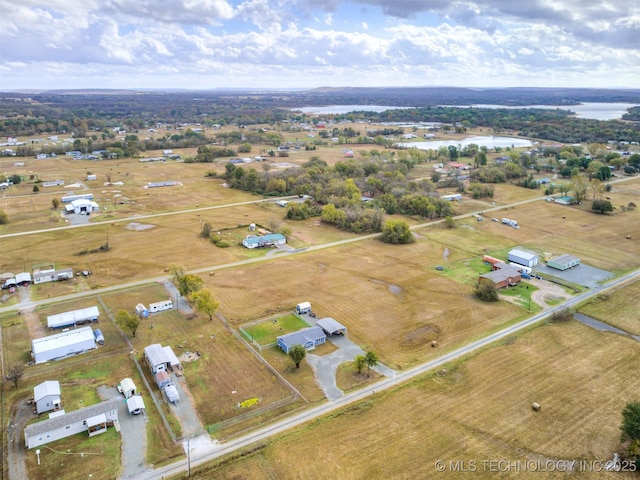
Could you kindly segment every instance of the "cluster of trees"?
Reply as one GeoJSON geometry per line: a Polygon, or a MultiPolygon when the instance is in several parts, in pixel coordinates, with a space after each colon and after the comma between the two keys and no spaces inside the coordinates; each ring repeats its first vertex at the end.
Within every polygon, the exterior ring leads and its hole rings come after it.
{"type": "Polygon", "coordinates": [[[330,166],[318,157],[313,157],[300,168],[293,168],[282,171],[258,171],[251,167],[238,166],[230,163],[225,166],[225,177],[232,187],[268,195],[305,195],[314,198],[303,203],[290,203],[287,212],[287,219],[303,219],[320,214],[323,221],[349,231],[360,233],[382,231],[383,213],[392,214],[399,213],[426,218],[440,218],[455,214],[451,202],[439,199],[435,191],[436,185],[433,181],[425,179],[415,181],[408,178],[409,171],[416,165],[428,161],[427,152],[414,149],[404,151],[382,153],[376,150],[361,153],[362,159],[357,160],[349,159],[330,166]],[[365,203],[361,201],[364,194],[374,199],[365,203]]]}
{"type": "MultiPolygon", "coordinates": [[[[213,316],[219,305],[210,291],[203,288],[204,281],[198,276],[193,274],[185,273],[183,267],[173,264],[168,268],[173,277],[173,281],[181,296],[186,298],[193,303],[198,311],[208,316],[210,321],[213,321],[213,316]]],[[[129,331],[134,338],[141,321],[138,316],[125,310],[119,310],[116,314],[115,319],[116,323],[121,329],[129,331]]]]}

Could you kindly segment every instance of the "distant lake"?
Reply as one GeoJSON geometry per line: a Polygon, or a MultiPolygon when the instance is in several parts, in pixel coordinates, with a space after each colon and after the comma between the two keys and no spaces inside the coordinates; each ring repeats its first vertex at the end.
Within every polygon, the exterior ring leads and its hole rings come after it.
{"type": "MultiPolygon", "coordinates": [[[[556,106],[550,105],[509,106],[486,104],[462,105],[449,105],[449,107],[468,108],[466,107],[482,108],[526,109],[530,108],[570,110],[575,113],[578,118],[605,120],[620,119],[627,109],[639,105],[626,103],[581,103],[583,104],[569,106],[565,105],[560,105],[556,106]]],[[[304,107],[291,110],[314,114],[344,114],[356,111],[381,112],[388,110],[403,109],[412,108],[410,107],[366,105],[337,105],[335,106],[326,106],[304,107]]]]}
{"type": "Polygon", "coordinates": [[[604,120],[621,119],[623,115],[629,108],[640,105],[625,103],[581,103],[583,104],[569,106],[565,105],[560,106],[546,105],[516,106],[510,106],[487,104],[461,105],[456,105],[456,107],[464,108],[469,107],[477,108],[500,109],[526,109],[530,108],[547,109],[555,109],[568,110],[574,112],[576,117],[580,118],[600,120],[604,120]]]}
{"type": "Polygon", "coordinates": [[[492,136],[473,136],[458,140],[436,141],[414,142],[401,142],[397,145],[409,148],[417,148],[423,150],[427,150],[432,149],[436,150],[442,147],[447,147],[451,145],[462,148],[471,144],[475,144],[479,146],[484,146],[490,149],[497,147],[505,148],[508,147],[520,148],[533,146],[533,142],[527,139],[510,137],[492,136]]]}

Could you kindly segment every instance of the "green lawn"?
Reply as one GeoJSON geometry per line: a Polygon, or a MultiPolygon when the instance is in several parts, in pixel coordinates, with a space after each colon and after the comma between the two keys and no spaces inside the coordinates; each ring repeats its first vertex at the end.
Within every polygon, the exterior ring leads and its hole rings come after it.
{"type": "Polygon", "coordinates": [[[525,309],[532,312],[541,310],[540,306],[534,302],[531,301],[531,296],[534,291],[538,290],[538,288],[526,282],[520,282],[518,285],[511,287],[504,288],[499,290],[499,294],[505,296],[512,297],[515,302],[525,309]]]}
{"type": "Polygon", "coordinates": [[[309,325],[294,314],[288,314],[281,316],[275,317],[257,322],[246,324],[241,327],[244,333],[249,339],[253,339],[261,345],[266,345],[276,343],[278,336],[308,327],[309,325]]]}

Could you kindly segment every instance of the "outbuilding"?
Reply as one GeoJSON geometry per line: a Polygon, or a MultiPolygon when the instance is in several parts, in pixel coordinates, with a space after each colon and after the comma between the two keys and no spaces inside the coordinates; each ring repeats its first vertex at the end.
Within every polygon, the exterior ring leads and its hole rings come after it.
{"type": "Polygon", "coordinates": [[[326,335],[321,327],[315,326],[316,327],[311,327],[277,337],[277,344],[284,352],[288,354],[290,349],[295,345],[302,345],[305,349],[310,350],[314,349],[317,345],[324,344],[326,340],[326,335]]]}
{"type": "Polygon", "coordinates": [[[137,393],[136,386],[131,378],[124,378],[120,383],[117,388],[119,392],[123,394],[125,398],[129,398],[137,393]]]}
{"type": "Polygon", "coordinates": [[[137,315],[141,318],[147,318],[149,315],[149,311],[145,305],[141,303],[138,303],[135,308],[137,315]]]}
{"type": "Polygon", "coordinates": [[[34,363],[42,363],[65,358],[97,348],[92,328],[87,326],[53,335],[48,336],[41,338],[32,340],[32,356],[34,363]]]}
{"type": "Polygon", "coordinates": [[[539,256],[534,253],[530,252],[520,249],[516,248],[511,250],[508,254],[508,261],[529,267],[533,268],[537,266],[539,262],[539,256]]]}
{"type": "Polygon", "coordinates": [[[56,269],[38,270],[33,271],[33,283],[38,284],[68,279],[73,278],[73,271],[72,267],[67,269],[55,270],[56,269]]]}
{"type": "Polygon", "coordinates": [[[311,312],[311,306],[310,302],[303,302],[301,303],[296,305],[296,313],[301,314],[307,314],[311,312]]]}
{"type": "Polygon", "coordinates": [[[32,278],[30,273],[26,272],[21,272],[23,273],[18,273],[15,278],[17,285],[22,286],[27,286],[31,284],[32,282],[32,278]]]}
{"type": "Polygon", "coordinates": [[[580,264],[580,260],[578,257],[568,254],[562,254],[551,259],[547,261],[547,266],[559,270],[563,271],[576,266],[580,264]]]}
{"type": "Polygon", "coordinates": [[[339,322],[331,317],[327,317],[319,320],[316,322],[316,326],[320,327],[324,331],[327,336],[338,335],[346,335],[347,327],[343,325],[339,322]]]}
{"type": "Polygon", "coordinates": [[[99,321],[99,310],[97,306],[94,306],[86,308],[70,311],[48,316],[47,319],[48,328],[61,328],[89,323],[95,323],[99,321]]]}
{"type": "Polygon", "coordinates": [[[60,383],[57,381],[46,381],[34,387],[34,396],[33,398],[37,415],[49,411],[61,409],[61,394],[60,383]]]}
{"type": "Polygon", "coordinates": [[[160,344],[152,344],[144,348],[144,355],[151,370],[154,375],[161,371],[167,371],[170,369],[182,367],[177,357],[169,346],[162,347],[160,344]]]}
{"type": "Polygon", "coordinates": [[[137,415],[143,412],[145,408],[144,402],[141,395],[133,395],[126,399],[127,408],[130,414],[137,415]]]}

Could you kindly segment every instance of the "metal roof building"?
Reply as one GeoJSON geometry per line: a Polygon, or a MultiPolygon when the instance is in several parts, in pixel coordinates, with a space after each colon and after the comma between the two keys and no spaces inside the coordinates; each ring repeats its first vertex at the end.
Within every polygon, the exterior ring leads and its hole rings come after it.
{"type": "Polygon", "coordinates": [[[60,383],[57,381],[46,381],[34,387],[34,400],[36,407],[36,412],[39,414],[47,411],[59,409],[61,405],[61,394],[60,383]]]}
{"type": "Polygon", "coordinates": [[[329,317],[318,320],[315,325],[319,327],[328,335],[340,334],[345,335],[347,331],[347,327],[343,325],[339,322],[331,317],[329,317]]]}
{"type": "Polygon", "coordinates": [[[95,338],[91,327],[80,328],[41,338],[32,340],[32,354],[34,363],[41,363],[64,358],[96,348],[95,338]]]}
{"type": "Polygon", "coordinates": [[[552,268],[560,270],[566,270],[580,264],[580,260],[578,257],[568,254],[562,254],[551,259],[547,261],[547,265],[552,268]]]}
{"type": "Polygon", "coordinates": [[[286,243],[286,237],[281,234],[276,233],[260,236],[253,236],[245,238],[242,242],[243,246],[250,249],[254,248],[281,245],[286,243]]]}
{"type": "Polygon", "coordinates": [[[47,319],[48,328],[60,328],[90,322],[94,322],[98,321],[99,315],[99,308],[96,306],[86,308],[62,313],[48,316],[47,319]]]}
{"type": "Polygon", "coordinates": [[[508,254],[508,261],[512,262],[529,267],[534,267],[538,265],[539,261],[539,256],[534,253],[526,251],[521,249],[516,248],[511,250],[508,254]]]}
{"type": "Polygon", "coordinates": [[[305,349],[310,350],[321,344],[325,343],[326,339],[326,335],[321,327],[315,326],[317,327],[311,327],[277,337],[277,344],[285,353],[289,353],[289,350],[295,345],[302,345],[305,349]]]}

